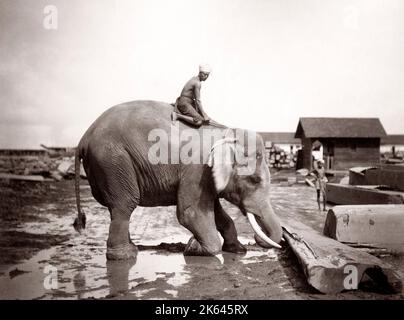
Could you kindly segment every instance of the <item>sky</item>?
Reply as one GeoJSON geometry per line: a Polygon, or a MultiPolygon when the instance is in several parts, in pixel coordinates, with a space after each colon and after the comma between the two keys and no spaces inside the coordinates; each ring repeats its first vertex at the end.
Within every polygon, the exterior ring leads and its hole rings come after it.
{"type": "Polygon", "coordinates": [[[404,134],[404,18],[404,2],[397,0],[354,0],[350,1],[318,0],[206,0],[202,1],[190,0],[35,0],[0,0],[0,148],[39,148],[40,143],[53,146],[75,146],[88,127],[102,112],[112,106],[123,102],[142,99],[174,102],[186,81],[198,73],[198,64],[207,63],[213,68],[210,77],[202,86],[201,96],[205,111],[214,119],[229,126],[269,132],[295,131],[300,117],[379,117],[388,134],[404,134]],[[50,13],[44,9],[48,5],[53,5],[52,26],[57,29],[49,29],[50,13]]]}

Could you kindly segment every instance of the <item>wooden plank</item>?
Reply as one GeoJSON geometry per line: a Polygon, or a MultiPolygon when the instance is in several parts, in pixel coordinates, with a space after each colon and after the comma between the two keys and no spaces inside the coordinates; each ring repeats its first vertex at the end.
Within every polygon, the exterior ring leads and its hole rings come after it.
{"type": "Polygon", "coordinates": [[[327,201],[335,204],[346,205],[376,204],[404,204],[404,192],[400,192],[392,191],[363,188],[360,186],[343,185],[339,184],[327,183],[326,190],[327,188],[327,201]]]}
{"type": "Polygon", "coordinates": [[[315,186],[312,180],[307,178],[306,177],[305,181],[308,186],[315,188],[315,186]]]}
{"type": "Polygon", "coordinates": [[[358,249],[352,248],[333,239],[326,237],[313,229],[302,223],[290,218],[283,218],[282,223],[284,230],[284,237],[297,257],[301,265],[308,282],[312,286],[322,293],[334,294],[346,290],[350,290],[357,289],[359,284],[365,273],[376,281],[384,278],[385,284],[394,292],[401,292],[402,288],[402,283],[399,276],[392,266],[369,254],[358,249]]]}
{"type": "Polygon", "coordinates": [[[11,180],[16,180],[29,181],[38,182],[53,181],[52,179],[48,179],[43,177],[44,176],[36,175],[20,175],[12,174],[0,173],[0,179],[11,180]]]}
{"type": "Polygon", "coordinates": [[[328,211],[323,234],[341,242],[349,243],[362,244],[378,247],[396,249],[404,248],[404,205],[390,204],[392,205],[354,205],[336,206],[328,211]]]}

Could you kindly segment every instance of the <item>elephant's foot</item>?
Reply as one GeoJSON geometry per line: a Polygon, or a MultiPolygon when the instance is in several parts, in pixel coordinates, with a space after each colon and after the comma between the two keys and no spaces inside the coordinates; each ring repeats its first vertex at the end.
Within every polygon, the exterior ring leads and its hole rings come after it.
{"type": "Polygon", "coordinates": [[[247,248],[243,245],[237,240],[237,242],[233,243],[227,243],[225,242],[222,247],[222,251],[239,254],[244,254],[247,252],[247,248]]]}
{"type": "Polygon", "coordinates": [[[205,248],[193,237],[191,237],[184,251],[184,255],[187,256],[213,256],[220,252],[218,251],[221,250],[213,249],[209,250],[205,248]]]}
{"type": "Polygon", "coordinates": [[[124,245],[113,247],[107,247],[107,252],[106,254],[107,260],[123,260],[136,259],[138,251],[137,247],[132,243],[129,243],[124,245]]]}

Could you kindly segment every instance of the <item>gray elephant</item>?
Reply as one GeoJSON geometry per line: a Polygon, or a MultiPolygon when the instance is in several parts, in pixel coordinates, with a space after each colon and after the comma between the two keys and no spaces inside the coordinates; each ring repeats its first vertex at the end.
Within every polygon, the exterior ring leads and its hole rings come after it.
{"type": "Polygon", "coordinates": [[[278,244],[282,237],[282,229],[278,218],[273,211],[269,198],[270,173],[264,159],[264,148],[262,138],[254,132],[238,129],[223,128],[217,133],[219,128],[211,126],[203,126],[199,128],[191,128],[180,122],[173,123],[170,118],[174,107],[167,103],[152,101],[134,101],[115,106],[107,110],[91,125],[82,138],[76,150],[75,164],[76,170],[76,196],[78,215],[74,223],[76,230],[80,231],[85,227],[86,217],[80,207],[79,180],[79,171],[81,158],[94,197],[98,202],[109,209],[111,220],[107,245],[107,259],[114,260],[129,259],[137,254],[136,246],[131,242],[129,232],[129,221],[132,213],[137,206],[151,207],[176,205],[178,222],[193,234],[184,251],[184,255],[214,255],[222,251],[237,253],[245,253],[246,249],[238,240],[234,223],[222,207],[219,198],[223,198],[240,208],[241,212],[248,217],[256,235],[270,245],[280,248],[278,244]],[[185,133],[202,137],[208,130],[214,131],[216,135],[207,143],[197,143],[175,138],[185,133]],[[248,139],[241,140],[234,134],[237,130],[239,136],[253,136],[254,148],[248,148],[248,139]],[[200,158],[201,162],[176,159],[179,155],[191,155],[193,159],[200,158]],[[161,154],[168,150],[168,161],[156,161],[161,154]],[[167,146],[156,152],[156,141],[167,146]],[[168,133],[153,140],[156,132],[168,133]],[[199,154],[195,156],[196,148],[200,148],[199,154]],[[223,237],[223,246],[219,234],[223,237]]]}

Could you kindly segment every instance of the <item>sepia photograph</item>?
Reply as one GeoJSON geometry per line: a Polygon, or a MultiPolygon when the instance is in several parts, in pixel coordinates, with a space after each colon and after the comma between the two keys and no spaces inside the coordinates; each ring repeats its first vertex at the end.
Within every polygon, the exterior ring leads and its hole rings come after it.
{"type": "Polygon", "coordinates": [[[0,300],[122,300],[155,301],[150,314],[157,316],[249,315],[255,301],[286,300],[404,300],[404,20],[404,1],[394,0],[205,0],[34,0],[0,0],[0,300]],[[186,301],[200,303],[190,308],[186,301]]]}

